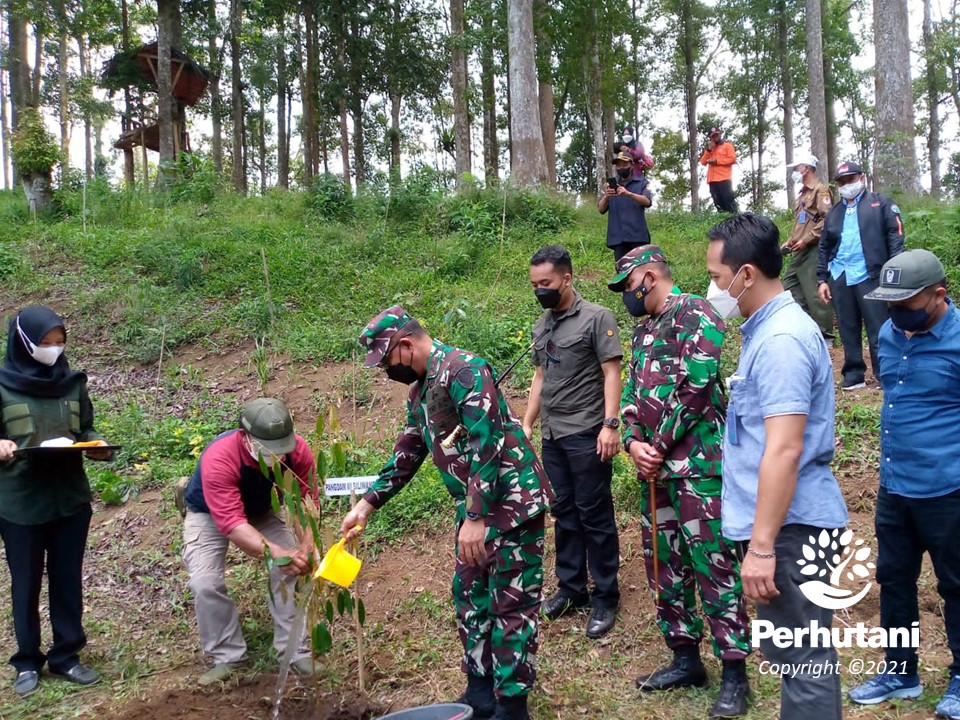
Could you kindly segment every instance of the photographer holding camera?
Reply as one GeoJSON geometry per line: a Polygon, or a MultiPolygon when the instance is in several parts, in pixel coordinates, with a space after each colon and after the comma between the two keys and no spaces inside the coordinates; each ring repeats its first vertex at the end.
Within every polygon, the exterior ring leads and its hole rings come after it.
{"type": "Polygon", "coordinates": [[[607,231],[607,246],[612,249],[617,260],[634,248],[649,244],[651,240],[645,217],[645,210],[652,205],[652,196],[647,178],[633,176],[633,156],[621,151],[612,159],[617,176],[609,178],[604,192],[599,198],[598,209],[601,214],[609,213],[607,231]]]}
{"type": "Polygon", "coordinates": [[[732,167],[736,162],[736,153],[732,144],[723,138],[721,129],[714,127],[709,130],[706,148],[703,152],[699,160],[700,165],[707,167],[707,181],[711,196],[718,212],[737,213],[738,209],[732,182],[732,167]]]}

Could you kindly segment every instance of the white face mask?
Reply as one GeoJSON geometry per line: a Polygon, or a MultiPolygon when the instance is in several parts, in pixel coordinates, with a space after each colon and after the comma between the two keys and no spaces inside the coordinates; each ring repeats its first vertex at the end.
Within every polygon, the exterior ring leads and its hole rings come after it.
{"type": "Polygon", "coordinates": [[[634,140],[632,139],[634,139],[632,135],[623,135],[622,138],[622,142],[628,144],[634,140]]]}
{"type": "Polygon", "coordinates": [[[791,177],[794,183],[798,183],[802,182],[803,175],[800,171],[795,170],[791,173],[791,177]]]}
{"type": "Polygon", "coordinates": [[[851,200],[856,198],[864,189],[864,184],[862,179],[860,179],[855,182],[839,186],[838,189],[839,194],[845,199],[851,200]]]}
{"type": "Polygon", "coordinates": [[[711,303],[720,315],[725,319],[729,319],[742,317],[738,302],[746,288],[735,298],[730,294],[729,289],[733,285],[742,268],[737,272],[727,289],[720,289],[716,282],[711,280],[706,296],[707,301],[711,303]]]}
{"type": "Polygon", "coordinates": [[[22,330],[17,319],[16,324],[16,328],[23,343],[28,352],[35,361],[48,366],[53,366],[64,351],[65,345],[39,346],[34,344],[22,330]]]}
{"type": "Polygon", "coordinates": [[[248,438],[248,451],[256,463],[259,464],[260,456],[262,455],[264,461],[268,467],[273,467],[278,462],[279,458],[272,453],[260,447],[259,445],[248,438]]]}

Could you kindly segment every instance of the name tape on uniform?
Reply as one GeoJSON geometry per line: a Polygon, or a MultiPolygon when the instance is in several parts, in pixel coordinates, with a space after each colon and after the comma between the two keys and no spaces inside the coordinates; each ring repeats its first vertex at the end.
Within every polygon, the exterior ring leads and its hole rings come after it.
{"type": "Polygon", "coordinates": [[[328,478],[325,482],[325,495],[329,497],[344,496],[349,495],[353,492],[359,494],[366,493],[376,480],[378,476],[355,476],[357,477],[328,478]]]}

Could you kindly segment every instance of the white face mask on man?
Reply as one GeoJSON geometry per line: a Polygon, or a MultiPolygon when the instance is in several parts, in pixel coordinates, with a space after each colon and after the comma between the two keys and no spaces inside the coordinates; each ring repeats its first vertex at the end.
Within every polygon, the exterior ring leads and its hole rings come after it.
{"type": "Polygon", "coordinates": [[[792,181],[796,184],[801,182],[803,179],[803,174],[795,169],[791,174],[792,181]]]}
{"type": "Polygon", "coordinates": [[[850,200],[855,199],[864,189],[864,183],[862,178],[857,180],[857,181],[839,186],[838,189],[839,194],[845,199],[850,200]]]}
{"type": "Polygon", "coordinates": [[[738,301],[745,291],[745,287],[735,299],[730,293],[729,290],[744,267],[742,265],[730,283],[727,289],[720,289],[716,282],[711,280],[706,296],[706,300],[711,303],[720,315],[725,319],[730,319],[743,316],[738,304],[738,301]]]}

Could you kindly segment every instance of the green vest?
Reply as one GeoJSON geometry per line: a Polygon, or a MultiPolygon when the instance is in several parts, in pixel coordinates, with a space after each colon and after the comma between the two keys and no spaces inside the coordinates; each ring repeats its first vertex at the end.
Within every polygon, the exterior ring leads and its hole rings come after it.
{"type": "MultiPolygon", "coordinates": [[[[0,518],[20,525],[33,525],[51,522],[74,514],[91,501],[91,491],[83,466],[82,453],[48,453],[18,453],[12,460],[0,463],[0,518]]],[[[85,441],[100,438],[93,430],[93,412],[85,381],[78,381],[60,398],[45,398],[28,395],[0,386],[0,437],[14,441],[20,447],[39,445],[42,441],[63,436],[85,441]]]]}

